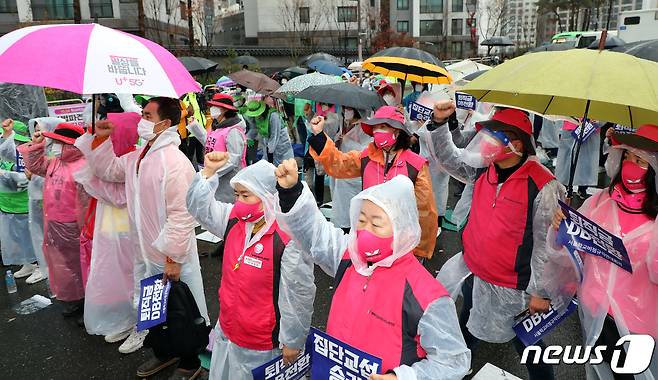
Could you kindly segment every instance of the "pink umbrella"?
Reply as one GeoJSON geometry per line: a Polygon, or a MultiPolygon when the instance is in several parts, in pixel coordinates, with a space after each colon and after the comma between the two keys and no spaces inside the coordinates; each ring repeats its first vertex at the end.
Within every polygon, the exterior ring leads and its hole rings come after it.
{"type": "Polygon", "coordinates": [[[175,98],[189,92],[200,92],[200,87],[177,58],[160,45],[143,38],[96,24],[55,24],[26,27],[19,29],[0,37],[0,82],[26,84],[56,88],[82,94],[117,93],[142,94],[175,98]]]}

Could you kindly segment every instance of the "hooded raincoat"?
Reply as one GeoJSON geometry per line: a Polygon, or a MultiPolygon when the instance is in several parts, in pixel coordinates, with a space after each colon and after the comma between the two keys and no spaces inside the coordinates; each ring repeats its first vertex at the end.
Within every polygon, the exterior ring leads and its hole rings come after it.
{"type": "MultiPolygon", "coordinates": [[[[322,164],[327,174],[337,179],[361,178],[363,181],[362,164],[362,155],[367,155],[370,161],[377,165],[378,170],[384,171],[385,156],[382,149],[377,148],[373,141],[362,151],[355,150],[342,153],[325,133],[311,137],[324,145],[319,153],[314,148],[309,149],[311,156],[322,164]]],[[[422,229],[422,234],[419,245],[414,251],[416,256],[430,259],[433,255],[438,227],[438,216],[434,199],[431,179],[428,165],[424,164],[418,172],[414,183],[419,219],[422,229]]],[[[400,159],[388,170],[392,178],[403,163],[400,159]]],[[[386,180],[385,178],[377,178],[372,180],[380,183],[386,180]]],[[[398,159],[404,151],[400,151],[395,158],[398,159]]]]}
{"type": "Polygon", "coordinates": [[[288,241],[277,261],[275,252],[271,252],[272,241],[279,239],[287,240],[287,236],[280,229],[275,218],[276,196],[276,179],[274,175],[275,166],[262,160],[238,172],[231,180],[231,186],[240,183],[261,199],[264,210],[265,225],[253,235],[254,223],[241,221],[232,213],[233,205],[215,200],[213,196],[221,176],[214,176],[206,180],[197,174],[187,194],[187,204],[190,212],[209,232],[226,238],[222,268],[222,280],[219,293],[220,301],[220,315],[214,331],[210,376],[214,379],[252,379],[251,370],[281,354],[278,345],[271,347],[273,339],[288,347],[302,349],[310,327],[315,291],[313,264],[307,255],[303,255],[295,241],[288,241]],[[273,326],[264,322],[270,310],[278,310],[280,316],[273,326]],[[259,342],[241,335],[240,330],[250,335],[268,337],[259,342]],[[251,299],[252,303],[233,302],[236,297],[243,300],[251,299]],[[268,254],[273,254],[273,267],[269,265],[268,254]],[[265,280],[267,284],[248,282],[250,277],[254,281],[265,280]],[[245,234],[228,234],[237,228],[245,234]],[[238,269],[234,268],[237,259],[230,254],[238,254],[238,269]],[[264,296],[260,296],[267,285],[271,287],[264,296]],[[244,278],[242,286],[235,286],[240,282],[240,278],[244,278]],[[278,338],[273,336],[277,330],[278,338]]]}
{"type": "MultiPolygon", "coordinates": [[[[529,236],[531,247],[531,257],[527,258],[530,270],[527,287],[523,289],[498,285],[484,280],[477,276],[474,277],[473,294],[473,305],[467,325],[469,332],[479,339],[492,343],[504,343],[516,337],[513,328],[515,315],[527,308],[530,294],[541,297],[547,296],[541,280],[547,253],[545,234],[551,222],[552,216],[558,200],[564,196],[564,187],[553,178],[538,192],[531,205],[531,217],[525,223],[533,228],[529,236]]],[[[448,126],[440,126],[431,132],[434,157],[450,175],[465,183],[474,183],[483,171],[466,165],[461,159],[462,151],[455,147],[448,126]]],[[[437,277],[443,283],[454,298],[458,296],[464,280],[472,274],[464,259],[464,255],[459,253],[445,263],[437,277]]],[[[492,225],[492,229],[509,229],[511,225],[492,225]]],[[[477,194],[463,192],[473,199],[477,194]]],[[[487,212],[487,210],[472,210],[472,212],[487,212]]],[[[525,165],[535,158],[529,157],[525,165]]],[[[501,187],[500,183],[497,188],[499,193],[501,187]]],[[[518,219],[523,219],[521,215],[518,219]]]]}
{"type": "MultiPolygon", "coordinates": [[[[128,213],[125,187],[123,183],[101,181],[94,173],[87,163],[82,169],[74,174],[75,180],[83,186],[87,192],[97,200],[96,210],[93,224],[93,241],[88,280],[86,286],[86,293],[84,314],[85,328],[88,334],[109,335],[128,330],[135,324],[135,312],[133,306],[133,300],[135,284],[134,277],[135,258],[139,251],[136,236],[131,227],[128,213]]],[[[107,118],[116,125],[111,138],[115,154],[119,157],[133,151],[138,139],[136,125],[142,116],[136,113],[126,113],[116,114],[110,113],[107,118]]],[[[87,144],[81,144],[80,148],[87,157],[91,154],[87,144]]]]}
{"type": "Polygon", "coordinates": [[[383,358],[382,374],[392,369],[400,380],[462,379],[470,367],[470,355],[459,329],[454,304],[443,288],[410,253],[421,239],[413,183],[405,176],[397,176],[390,181],[364,190],[352,199],[350,209],[352,231],[347,235],[323,218],[308,187],[304,184],[300,195],[291,193],[295,188],[279,192],[280,204],[290,203],[289,197],[298,197],[289,211],[277,214],[277,219],[285,230],[290,232],[300,245],[325,272],[336,279],[338,284],[332,303],[327,329],[328,333],[362,350],[383,358]],[[356,227],[362,204],[366,200],[373,202],[384,210],[393,224],[393,255],[369,266],[357,254],[356,227]],[[388,323],[387,318],[394,319],[402,315],[410,315],[410,320],[405,324],[399,321],[388,323]],[[403,354],[395,350],[403,345],[407,346],[403,354]],[[400,338],[400,332],[409,338],[400,338]],[[414,358],[407,358],[413,351],[414,358]],[[419,308],[408,307],[420,304],[419,308]]]}
{"type": "Polygon", "coordinates": [[[258,133],[258,129],[254,118],[246,118],[246,122],[250,125],[247,132],[247,138],[254,140],[258,140],[262,151],[263,158],[269,161],[271,156],[272,163],[276,166],[280,165],[283,161],[294,157],[292,146],[286,123],[283,123],[282,119],[278,112],[269,112],[268,136],[263,136],[258,133]]]}
{"type": "Polygon", "coordinates": [[[43,252],[48,264],[50,282],[52,293],[62,302],[76,301],[84,298],[80,260],[80,233],[89,202],[89,196],[80,185],[74,181],[73,174],[83,166],[85,162],[83,155],[75,146],[63,144],[61,155],[50,158],[46,155],[46,141],[37,144],[31,143],[23,144],[17,148],[23,157],[26,169],[34,174],[45,178],[43,190],[44,232],[43,252]]]}
{"type": "MultiPolygon", "coordinates": [[[[552,247],[549,264],[546,269],[546,287],[550,289],[551,297],[570,299],[577,290],[579,302],[579,311],[585,345],[594,346],[601,335],[604,322],[608,315],[613,318],[620,337],[630,334],[646,334],[658,339],[658,249],[658,222],[649,218],[634,228],[630,225],[637,223],[628,220],[629,214],[621,210],[606,188],[586,200],[578,211],[615,235],[621,237],[628,252],[632,267],[633,273],[628,272],[602,258],[580,252],[582,266],[576,263],[564,247],[556,246],[554,229],[549,230],[548,241],[552,247]]],[[[658,169],[658,154],[643,151],[623,145],[611,147],[606,164],[606,169],[609,176],[614,179],[620,169],[624,150],[628,149],[649,162],[654,169],[658,169]]],[[[613,376],[609,364],[587,365],[587,379],[601,379],[612,380],[613,376]]],[[[658,378],[658,354],[655,350],[648,371],[635,375],[635,379],[654,380],[658,378]]]]}
{"type": "Polygon", "coordinates": [[[29,217],[28,213],[29,207],[28,192],[29,182],[22,168],[23,164],[16,148],[17,144],[14,138],[17,134],[13,132],[7,139],[0,137],[0,193],[0,240],[2,247],[2,261],[4,265],[21,265],[36,262],[34,250],[31,244],[25,244],[26,241],[30,241],[29,217]]]}
{"type": "Polygon", "coordinates": [[[166,256],[182,265],[180,279],[189,286],[202,316],[209,321],[203,288],[194,228],[198,225],[187,210],[185,203],[185,191],[193,180],[194,170],[191,163],[179,149],[180,139],[174,126],[159,134],[153,144],[119,157],[114,152],[113,141],[106,139],[92,150],[93,135],[86,134],[77,139],[76,144],[86,154],[89,165],[98,178],[107,182],[115,182],[124,184],[130,228],[135,237],[135,242],[139,247],[141,262],[136,262],[136,269],[143,264],[146,269],[138,271],[142,279],[163,272],[166,256]]]}
{"type": "MultiPolygon", "coordinates": [[[[575,172],[573,186],[596,186],[598,182],[599,162],[601,135],[599,128],[584,142],[582,143],[575,172]]],[[[572,132],[577,126],[571,123],[565,121],[560,134],[558,153],[555,172],[557,178],[562,184],[567,185],[569,181],[571,162],[575,154],[577,147],[577,140],[572,136],[572,132]]]]}

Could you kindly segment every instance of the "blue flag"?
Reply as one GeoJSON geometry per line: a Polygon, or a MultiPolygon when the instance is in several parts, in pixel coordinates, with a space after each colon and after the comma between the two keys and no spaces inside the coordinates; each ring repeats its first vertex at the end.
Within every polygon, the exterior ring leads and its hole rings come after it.
{"type": "Polygon", "coordinates": [[[586,120],[583,134],[582,139],[580,135],[583,125],[581,124],[575,129],[571,133],[574,138],[582,143],[586,141],[594,132],[598,130],[599,125],[586,120]]]}
{"type": "Polygon", "coordinates": [[[558,231],[557,242],[565,246],[573,254],[574,250],[600,257],[609,261],[627,271],[632,273],[632,266],[628,254],[621,238],[617,237],[564,203],[559,200],[559,204],[565,216],[565,220],[563,220],[558,231]]]}
{"type": "Polygon", "coordinates": [[[140,294],[138,316],[137,331],[145,330],[165,322],[167,318],[167,307],[168,297],[171,286],[169,281],[165,286],[162,280],[163,274],[161,273],[144,279],[140,281],[140,294]]]}
{"type": "Polygon", "coordinates": [[[433,110],[432,108],[426,107],[416,102],[410,102],[409,105],[409,114],[411,120],[419,120],[423,121],[430,120],[433,110]]]}
{"type": "Polygon", "coordinates": [[[571,302],[565,310],[561,313],[558,312],[559,307],[551,307],[547,313],[539,313],[532,315],[527,315],[513,326],[516,335],[525,346],[531,346],[547,335],[577,309],[577,304],[575,300],[571,300],[571,302]]]}

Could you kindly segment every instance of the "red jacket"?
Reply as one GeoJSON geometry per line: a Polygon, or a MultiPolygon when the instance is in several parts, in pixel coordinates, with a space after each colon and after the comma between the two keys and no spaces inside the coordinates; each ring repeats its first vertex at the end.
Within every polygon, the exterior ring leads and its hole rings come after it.
{"type": "Polygon", "coordinates": [[[502,287],[525,290],[529,283],[531,272],[530,265],[533,247],[533,203],[540,190],[555,177],[539,163],[528,160],[517,170],[498,188],[497,174],[493,164],[475,181],[470,216],[462,237],[464,249],[464,258],[468,267],[475,275],[488,282],[502,287]]]}
{"type": "Polygon", "coordinates": [[[355,271],[346,251],[335,277],[336,287],[328,320],[327,333],[361,350],[381,358],[383,362],[383,373],[404,364],[410,365],[422,359],[427,355],[420,345],[420,338],[418,334],[418,323],[429,305],[438,298],[448,296],[447,292],[440,282],[430,275],[427,271],[412,254],[405,255],[396,260],[391,267],[377,267],[370,277],[363,276],[355,271]]]}
{"type": "Polygon", "coordinates": [[[289,240],[288,236],[280,230],[275,222],[259,241],[247,248],[238,269],[233,270],[242,252],[246,235],[246,223],[240,220],[231,212],[224,239],[225,243],[223,257],[221,284],[219,290],[220,313],[219,320],[222,331],[232,342],[241,347],[256,350],[271,350],[279,346],[278,340],[280,316],[278,302],[282,255],[289,240]]]}

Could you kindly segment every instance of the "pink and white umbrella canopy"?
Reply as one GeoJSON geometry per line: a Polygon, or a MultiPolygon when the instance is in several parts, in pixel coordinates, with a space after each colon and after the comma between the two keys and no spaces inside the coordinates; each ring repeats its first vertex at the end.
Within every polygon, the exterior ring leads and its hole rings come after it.
{"type": "Polygon", "coordinates": [[[177,98],[188,92],[199,92],[200,88],[194,79],[177,59],[162,46],[143,38],[96,24],[57,24],[26,27],[0,37],[0,82],[26,84],[56,88],[82,94],[117,93],[140,94],[177,98]]]}

